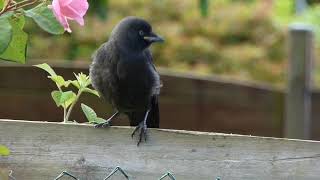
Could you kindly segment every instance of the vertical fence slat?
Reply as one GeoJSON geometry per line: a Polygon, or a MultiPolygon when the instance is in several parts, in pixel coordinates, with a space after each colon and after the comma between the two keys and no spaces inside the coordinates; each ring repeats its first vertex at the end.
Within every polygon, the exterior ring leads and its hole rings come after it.
{"type": "Polygon", "coordinates": [[[285,136],[289,138],[310,139],[311,113],[311,98],[312,74],[313,48],[313,32],[311,27],[306,25],[300,24],[296,24],[289,27],[289,66],[288,89],[288,93],[286,97],[286,108],[285,131],[285,136]]]}

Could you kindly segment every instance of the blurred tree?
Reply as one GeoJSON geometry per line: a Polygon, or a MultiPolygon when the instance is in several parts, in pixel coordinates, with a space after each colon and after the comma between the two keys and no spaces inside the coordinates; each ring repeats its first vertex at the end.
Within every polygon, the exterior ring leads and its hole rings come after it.
{"type": "Polygon", "coordinates": [[[265,17],[270,15],[272,11],[274,2],[273,0],[262,0],[257,2],[258,6],[256,12],[257,16],[260,17],[265,17]]]}
{"type": "Polygon", "coordinates": [[[210,0],[199,0],[200,10],[202,17],[207,17],[208,15],[209,1],[210,0]]]}
{"type": "Polygon", "coordinates": [[[109,5],[108,1],[110,0],[94,0],[94,2],[91,2],[90,5],[89,9],[89,13],[97,15],[101,20],[105,20],[107,19],[108,9],[108,3],[109,5]]]}
{"type": "Polygon", "coordinates": [[[307,3],[310,5],[312,5],[320,3],[320,0],[307,0],[307,3]]]}
{"type": "MultiPolygon", "coordinates": [[[[290,2],[280,8],[293,9],[287,7],[293,0],[272,1],[268,0],[209,0],[205,1],[157,0],[103,0],[108,4],[102,5],[108,7],[107,21],[99,18],[94,10],[97,5],[93,5],[94,0],[90,5],[91,15],[86,17],[87,24],[82,28],[72,27],[75,33],[54,38],[49,37],[46,33],[37,32],[39,36],[30,38],[30,59],[64,59],[73,60],[77,63],[89,63],[91,55],[98,46],[107,40],[112,29],[123,17],[132,15],[143,17],[150,21],[157,32],[166,38],[166,44],[152,47],[157,66],[169,68],[174,71],[198,73],[203,75],[210,74],[219,74],[239,80],[255,80],[280,85],[284,82],[284,72],[283,68],[286,62],[285,51],[285,32],[282,26],[274,22],[272,9],[282,2],[290,2]],[[207,11],[202,15],[201,6],[207,11]]],[[[38,30],[29,25],[28,29],[38,30]]]]}

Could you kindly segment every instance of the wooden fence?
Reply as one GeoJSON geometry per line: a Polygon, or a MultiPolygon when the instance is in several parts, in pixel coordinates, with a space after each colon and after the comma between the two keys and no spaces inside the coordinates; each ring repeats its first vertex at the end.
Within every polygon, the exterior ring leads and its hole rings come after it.
{"type": "MultiPolygon", "coordinates": [[[[160,102],[161,119],[160,126],[162,128],[209,131],[270,136],[282,137],[283,133],[283,121],[284,95],[282,91],[256,86],[251,86],[225,82],[218,80],[195,78],[191,76],[181,75],[166,72],[162,72],[161,76],[164,86],[161,93],[160,102]]],[[[56,107],[51,97],[50,92],[56,88],[54,84],[47,79],[47,74],[43,71],[31,66],[4,65],[0,67],[0,110],[0,117],[11,119],[24,119],[36,121],[43,120],[44,116],[49,121],[62,121],[62,111],[56,107]]],[[[101,117],[109,117],[113,110],[103,100],[91,95],[84,95],[80,101],[94,108],[101,117]]],[[[58,73],[67,78],[73,78],[73,72],[81,72],[88,73],[88,66],[69,67],[64,65],[58,65],[53,67],[58,73]]],[[[81,122],[86,121],[81,109],[78,105],[70,118],[81,122]]],[[[115,125],[127,125],[127,120],[123,116],[120,121],[115,121],[115,125]]]]}
{"type": "MultiPolygon", "coordinates": [[[[137,147],[136,141],[129,136],[133,129],[126,127],[113,127],[106,129],[96,129],[89,125],[36,122],[0,120],[0,143],[9,147],[12,152],[8,157],[0,157],[0,173],[5,174],[12,170],[12,176],[19,180],[51,180],[65,170],[81,179],[94,180],[102,179],[118,165],[129,175],[130,179],[155,180],[168,171],[172,172],[177,180],[215,180],[218,176],[221,180],[236,179],[250,180],[293,179],[318,180],[320,176],[320,154],[320,143],[313,141],[295,140],[210,133],[173,130],[149,129],[149,141],[137,147]]],[[[125,179],[120,174],[116,174],[112,179],[125,179]]]]}
{"type": "MultiPolygon", "coordinates": [[[[164,86],[161,93],[160,102],[161,120],[160,127],[163,128],[232,133],[266,136],[283,137],[284,133],[284,125],[285,91],[266,86],[256,85],[249,85],[226,81],[215,78],[206,79],[193,76],[160,71],[164,86]]],[[[0,68],[0,117],[10,119],[25,119],[35,121],[41,121],[45,116],[47,121],[62,121],[62,111],[56,107],[49,93],[56,88],[54,84],[47,79],[47,74],[43,71],[31,66],[23,66],[12,64],[2,64],[0,68]]],[[[94,108],[100,117],[108,117],[112,112],[111,107],[101,99],[90,95],[84,95],[80,101],[94,108]]],[[[320,108],[320,92],[312,92],[312,139],[320,139],[320,122],[317,121],[317,117],[320,117],[320,112],[316,110],[320,108]]],[[[73,78],[73,72],[81,72],[88,73],[88,65],[75,65],[61,64],[52,66],[57,72],[66,78],[73,78]]],[[[86,119],[78,105],[70,118],[83,123],[86,119]]],[[[121,117],[119,121],[115,121],[115,125],[127,125],[127,121],[125,117],[121,117]]]]}

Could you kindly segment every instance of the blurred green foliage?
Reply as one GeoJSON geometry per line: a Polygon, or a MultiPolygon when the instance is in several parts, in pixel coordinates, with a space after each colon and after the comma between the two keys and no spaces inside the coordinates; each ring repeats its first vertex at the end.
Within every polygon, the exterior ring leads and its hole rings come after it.
{"type": "Polygon", "coordinates": [[[199,0],[199,5],[201,14],[203,17],[207,17],[208,15],[209,1],[210,0],[199,0]]]}
{"type": "Polygon", "coordinates": [[[295,14],[295,6],[294,1],[290,0],[282,0],[280,1],[273,1],[275,2],[274,7],[274,12],[272,18],[274,21],[280,24],[284,27],[286,27],[291,23],[305,23],[313,26],[316,41],[315,46],[316,50],[315,51],[315,57],[316,62],[314,64],[314,83],[316,88],[320,88],[320,33],[320,1],[318,0],[306,0],[309,4],[309,6],[302,14],[298,15],[295,14]]]}
{"type": "Polygon", "coordinates": [[[108,0],[105,8],[108,8],[107,20],[92,14],[85,18],[85,24],[84,28],[72,27],[74,33],[61,36],[51,36],[38,29],[32,24],[28,24],[28,31],[33,31],[30,39],[29,54],[29,59],[66,59],[78,62],[91,62],[91,55],[98,46],[106,41],[112,29],[120,19],[132,15],[142,17],[150,21],[157,33],[165,37],[166,41],[163,45],[156,45],[152,47],[155,61],[158,66],[172,69],[176,71],[189,72],[206,75],[211,74],[217,74],[240,80],[250,80],[266,82],[278,86],[283,86],[285,81],[287,60],[286,47],[287,32],[286,25],[293,21],[294,6],[291,0],[274,1],[273,6],[269,7],[266,1],[246,0],[216,0],[208,2],[204,1],[201,3],[207,3],[207,10],[199,10],[199,1],[163,0],[108,0]]]}

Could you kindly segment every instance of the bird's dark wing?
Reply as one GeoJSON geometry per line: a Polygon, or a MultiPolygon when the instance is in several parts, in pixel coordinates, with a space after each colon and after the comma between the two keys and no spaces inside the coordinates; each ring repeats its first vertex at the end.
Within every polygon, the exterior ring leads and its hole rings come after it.
{"type": "MultiPolygon", "coordinates": [[[[158,83],[157,81],[154,86],[155,86],[154,88],[155,90],[153,95],[151,99],[151,107],[148,118],[147,122],[148,127],[155,128],[159,128],[160,117],[159,108],[159,104],[158,100],[160,92],[160,89],[162,85],[160,81],[160,79],[158,83]]],[[[146,55],[153,69],[157,76],[159,76],[158,73],[154,64],[153,57],[151,52],[148,48],[146,51],[146,55]]]]}
{"type": "MultiPolygon", "coordinates": [[[[148,125],[148,127],[155,128],[159,128],[160,115],[159,111],[158,98],[160,91],[161,85],[162,87],[161,82],[160,82],[155,85],[156,87],[154,88],[159,89],[152,97],[151,100],[151,108],[149,114],[148,121],[147,119],[148,125]]],[[[158,73],[155,67],[152,54],[150,50],[148,48],[146,51],[146,54],[151,65],[155,72],[158,73]]]]}
{"type": "Polygon", "coordinates": [[[112,41],[108,41],[108,42],[100,46],[100,47],[94,54],[92,58],[93,58],[93,62],[90,67],[90,76],[93,87],[108,101],[112,103],[112,99],[113,101],[117,95],[115,94],[118,90],[118,79],[116,71],[117,71],[118,57],[118,53],[112,41]]]}
{"type": "MultiPolygon", "coordinates": [[[[160,86],[160,82],[158,82],[158,78],[154,77],[154,79],[157,79],[152,86],[153,86],[153,92],[150,98],[149,107],[149,113],[147,119],[147,127],[155,128],[159,128],[159,118],[160,120],[159,110],[158,99],[160,86]]],[[[133,112],[128,112],[127,114],[129,118],[131,127],[132,126],[136,126],[144,119],[145,115],[146,112],[144,110],[143,112],[139,111],[135,111],[133,112]]],[[[153,63],[153,60],[151,52],[148,49],[144,51],[148,63],[152,69],[151,71],[155,73],[152,75],[158,76],[158,72],[157,72],[155,67],[153,63]]]]}
{"type": "MultiPolygon", "coordinates": [[[[152,128],[159,128],[160,115],[159,110],[158,99],[158,95],[154,95],[151,99],[151,106],[147,119],[147,127],[152,128]]],[[[130,126],[135,126],[139,125],[140,122],[143,121],[146,112],[142,112],[140,111],[138,112],[128,112],[126,113],[130,121],[130,126]]]]}

